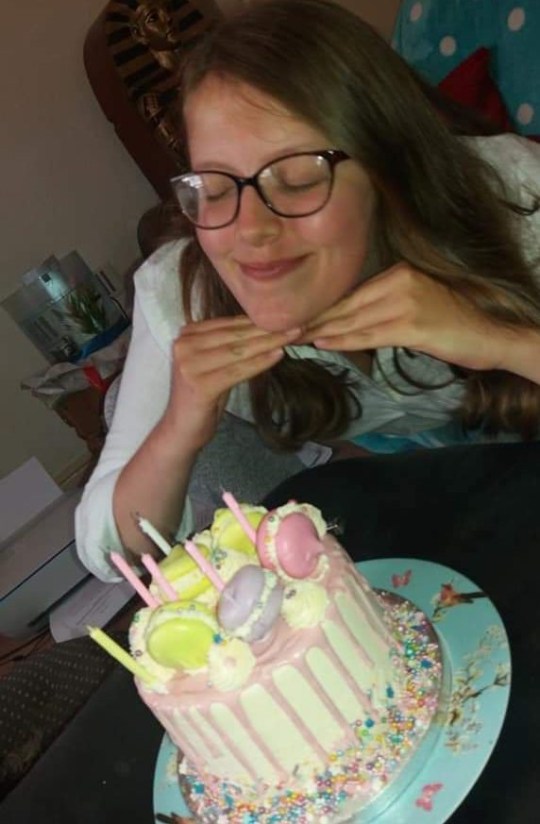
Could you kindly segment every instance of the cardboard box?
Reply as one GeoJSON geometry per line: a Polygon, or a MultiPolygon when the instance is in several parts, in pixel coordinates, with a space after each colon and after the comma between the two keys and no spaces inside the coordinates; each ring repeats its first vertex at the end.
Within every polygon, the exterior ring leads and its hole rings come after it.
{"type": "Polygon", "coordinates": [[[81,490],[77,489],[71,493],[63,494],[0,545],[0,634],[16,638],[29,637],[47,625],[50,611],[91,576],[88,570],[81,564],[76,553],[74,529],[74,513],[81,496],[81,490]]]}

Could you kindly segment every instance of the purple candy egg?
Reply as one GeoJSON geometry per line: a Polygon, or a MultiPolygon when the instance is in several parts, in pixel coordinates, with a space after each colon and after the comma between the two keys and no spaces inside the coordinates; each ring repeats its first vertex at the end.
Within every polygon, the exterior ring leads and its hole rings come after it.
{"type": "Polygon", "coordinates": [[[266,637],[276,622],[280,614],[284,593],[282,585],[278,581],[271,591],[265,605],[261,615],[254,623],[249,634],[245,639],[249,642],[254,642],[262,639],[266,637]]]}
{"type": "Polygon", "coordinates": [[[224,629],[232,631],[244,624],[251,614],[263,590],[264,584],[264,572],[261,567],[249,564],[241,568],[226,585],[220,597],[217,613],[219,622],[224,629]]]}
{"type": "Polygon", "coordinates": [[[279,616],[283,594],[283,588],[279,582],[267,593],[266,602],[261,604],[261,597],[264,591],[266,577],[269,573],[261,567],[249,564],[241,568],[226,585],[222,593],[218,604],[217,615],[220,624],[226,631],[244,638],[248,642],[259,640],[267,634],[279,616]],[[255,618],[251,626],[247,625],[251,618],[255,618]]]}

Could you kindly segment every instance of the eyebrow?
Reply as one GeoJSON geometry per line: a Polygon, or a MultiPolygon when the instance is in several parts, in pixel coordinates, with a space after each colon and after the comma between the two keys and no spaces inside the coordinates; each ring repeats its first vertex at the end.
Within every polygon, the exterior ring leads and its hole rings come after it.
{"type": "MultiPolygon", "coordinates": [[[[272,155],[256,167],[256,171],[269,165],[284,157],[291,155],[321,151],[329,147],[320,145],[314,146],[304,145],[300,146],[286,147],[272,155]]],[[[242,173],[222,161],[211,161],[206,163],[191,164],[191,171],[219,171],[233,175],[246,176],[246,172],[242,173]]]]}

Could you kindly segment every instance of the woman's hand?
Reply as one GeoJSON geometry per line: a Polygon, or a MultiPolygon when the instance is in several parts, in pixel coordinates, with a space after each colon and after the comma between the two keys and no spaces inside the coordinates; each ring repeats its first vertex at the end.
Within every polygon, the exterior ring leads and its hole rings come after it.
{"type": "Polygon", "coordinates": [[[173,346],[172,384],[170,398],[164,421],[182,433],[182,440],[196,452],[212,438],[232,387],[269,369],[283,356],[283,347],[298,338],[301,333],[300,329],[272,333],[266,332],[257,327],[246,316],[236,316],[190,323],[185,326],[173,346]]]}
{"type": "Polygon", "coordinates": [[[302,336],[300,343],[314,343],[317,348],[350,352],[389,347],[401,347],[415,350],[462,367],[478,370],[505,369],[506,353],[516,334],[481,313],[454,291],[404,263],[400,263],[367,281],[344,299],[314,320],[302,336]]]}
{"type": "MultiPolygon", "coordinates": [[[[173,345],[169,401],[164,414],[122,469],[115,486],[113,497],[114,518],[123,545],[137,555],[152,550],[151,541],[140,531],[132,512],[140,512],[162,533],[175,535],[181,520],[186,496],[195,460],[199,452],[212,437],[224,408],[228,393],[233,386],[270,368],[282,357],[284,345],[298,338],[301,330],[284,333],[270,333],[257,329],[247,317],[228,317],[186,325],[173,345]]],[[[246,457],[239,454],[239,461],[246,457]]]]}

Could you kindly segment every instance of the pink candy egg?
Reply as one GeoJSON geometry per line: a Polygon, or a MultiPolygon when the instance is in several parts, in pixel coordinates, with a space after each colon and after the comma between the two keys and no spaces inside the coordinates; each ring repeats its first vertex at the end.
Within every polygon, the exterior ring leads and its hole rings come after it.
{"type": "Polygon", "coordinates": [[[299,512],[294,512],[284,517],[278,525],[277,531],[268,529],[272,518],[280,518],[275,512],[270,512],[263,520],[257,531],[257,549],[261,563],[265,567],[269,569],[280,569],[291,578],[302,579],[308,577],[315,571],[319,557],[324,549],[314,524],[310,518],[299,512]],[[271,545],[273,541],[273,552],[271,545]]]}

